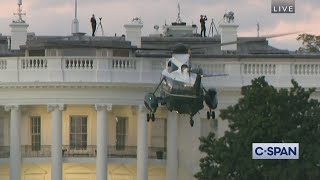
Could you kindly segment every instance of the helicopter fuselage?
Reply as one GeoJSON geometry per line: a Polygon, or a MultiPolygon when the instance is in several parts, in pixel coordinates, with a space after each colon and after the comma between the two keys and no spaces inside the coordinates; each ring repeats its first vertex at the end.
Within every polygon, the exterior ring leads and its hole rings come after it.
{"type": "Polygon", "coordinates": [[[177,112],[180,114],[189,114],[193,116],[195,114],[200,110],[203,109],[204,95],[201,86],[197,87],[193,84],[199,82],[192,82],[192,85],[187,82],[179,81],[170,77],[165,77],[165,79],[161,85],[160,88],[160,97],[161,101],[165,102],[165,106],[166,106],[168,110],[177,112]]]}
{"type": "Polygon", "coordinates": [[[174,111],[180,114],[190,114],[190,124],[192,127],[194,122],[192,118],[194,115],[204,108],[204,101],[210,109],[207,113],[207,118],[210,119],[210,117],[215,118],[215,114],[213,110],[217,108],[218,101],[216,96],[217,92],[213,87],[207,90],[202,86],[201,79],[203,77],[209,77],[208,75],[204,74],[202,68],[191,68],[190,58],[190,54],[185,52],[185,49],[183,49],[183,53],[174,53],[170,59],[166,62],[166,66],[162,72],[161,80],[158,84],[154,92],[149,92],[145,94],[144,103],[149,112],[147,115],[147,120],[151,119],[153,122],[155,119],[155,114],[157,110],[159,102],[163,106],[165,106],[170,111],[174,111]]]}

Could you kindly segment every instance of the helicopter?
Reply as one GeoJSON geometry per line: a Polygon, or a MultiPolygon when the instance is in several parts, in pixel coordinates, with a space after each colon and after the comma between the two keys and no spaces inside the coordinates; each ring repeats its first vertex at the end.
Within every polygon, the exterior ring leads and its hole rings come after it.
{"type": "MultiPolygon", "coordinates": [[[[201,67],[191,68],[191,50],[186,47],[185,45],[180,43],[174,49],[171,58],[167,60],[166,65],[162,72],[160,81],[154,92],[145,93],[144,100],[145,107],[150,111],[147,114],[147,121],[155,121],[155,114],[159,105],[164,106],[170,111],[174,111],[180,114],[190,114],[190,120],[189,122],[192,128],[194,124],[193,116],[204,108],[203,101],[208,106],[209,110],[207,113],[207,119],[215,119],[215,110],[218,106],[217,91],[215,88],[206,89],[203,85],[201,81],[203,77],[225,76],[228,74],[205,74],[201,67]],[[161,91],[157,95],[156,94],[157,90],[161,91]]],[[[265,39],[300,33],[302,31],[298,31],[294,32],[284,33],[264,36],[265,39]]],[[[237,41],[221,43],[221,45],[226,45],[250,42],[250,41],[237,41]]]]}
{"type": "Polygon", "coordinates": [[[203,77],[226,76],[226,74],[205,74],[201,67],[191,68],[191,50],[182,44],[177,44],[172,54],[171,58],[167,60],[166,65],[161,75],[161,79],[154,92],[149,92],[145,94],[144,101],[145,107],[150,111],[147,115],[147,121],[155,121],[155,113],[159,105],[164,106],[170,111],[174,111],[180,114],[190,114],[190,122],[191,128],[194,124],[193,116],[204,108],[203,101],[209,107],[209,111],[207,111],[207,119],[215,119],[215,109],[218,107],[217,92],[215,88],[206,89],[203,85],[201,81],[203,77]],[[159,95],[155,95],[159,89],[159,95]]]}

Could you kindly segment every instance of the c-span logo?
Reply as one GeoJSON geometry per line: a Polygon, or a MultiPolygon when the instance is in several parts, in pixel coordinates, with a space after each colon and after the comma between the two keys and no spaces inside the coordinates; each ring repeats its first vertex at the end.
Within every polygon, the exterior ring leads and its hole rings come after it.
{"type": "Polygon", "coordinates": [[[252,143],[252,159],[299,159],[299,143],[252,143]]]}
{"type": "Polygon", "coordinates": [[[295,0],[271,0],[271,13],[295,13],[295,0]]]}

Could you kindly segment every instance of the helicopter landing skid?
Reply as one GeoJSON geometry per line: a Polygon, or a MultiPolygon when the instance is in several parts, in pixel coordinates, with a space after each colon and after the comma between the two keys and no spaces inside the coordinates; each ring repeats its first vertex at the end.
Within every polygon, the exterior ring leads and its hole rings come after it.
{"type": "Polygon", "coordinates": [[[149,120],[151,119],[153,123],[155,120],[155,114],[153,113],[148,113],[147,116],[147,122],[151,121],[149,120]]]}
{"type": "Polygon", "coordinates": [[[194,124],[193,116],[197,113],[194,113],[190,114],[190,120],[189,122],[191,126],[192,128],[194,124]]]}
{"type": "Polygon", "coordinates": [[[210,111],[207,111],[207,118],[209,121],[210,117],[213,119],[215,119],[215,111],[212,111],[210,108],[210,111]]]}
{"type": "Polygon", "coordinates": [[[189,122],[191,126],[192,128],[194,124],[194,119],[193,121],[192,117],[190,117],[190,121],[189,122]]]}

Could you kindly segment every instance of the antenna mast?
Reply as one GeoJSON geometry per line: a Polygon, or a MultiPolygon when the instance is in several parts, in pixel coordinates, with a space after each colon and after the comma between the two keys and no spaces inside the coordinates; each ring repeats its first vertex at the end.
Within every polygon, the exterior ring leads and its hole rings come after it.
{"type": "Polygon", "coordinates": [[[26,13],[22,13],[22,0],[18,0],[18,8],[17,13],[15,13],[13,14],[18,16],[18,18],[16,21],[12,21],[18,23],[22,23],[26,22],[22,19],[22,15],[26,15],[26,13]]]}
{"type": "Polygon", "coordinates": [[[77,0],[75,0],[75,19],[77,19],[77,0]]]}
{"type": "Polygon", "coordinates": [[[260,25],[258,21],[257,26],[257,37],[259,37],[260,25]]]}
{"type": "Polygon", "coordinates": [[[181,8],[180,7],[180,3],[178,3],[178,16],[176,21],[177,23],[181,23],[182,21],[180,15],[181,8]]]}

